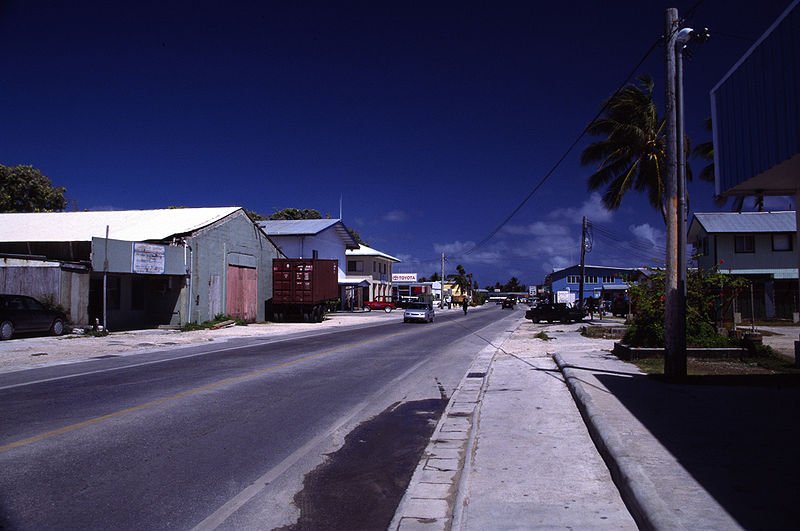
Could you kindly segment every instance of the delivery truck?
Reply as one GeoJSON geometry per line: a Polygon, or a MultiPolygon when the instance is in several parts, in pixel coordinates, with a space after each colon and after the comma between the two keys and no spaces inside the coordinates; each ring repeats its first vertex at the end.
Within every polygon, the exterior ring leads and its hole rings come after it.
{"type": "Polygon", "coordinates": [[[273,298],[267,301],[266,314],[268,320],[280,322],[290,318],[300,319],[311,322],[322,322],[327,306],[337,301],[339,295],[338,280],[338,259],[307,259],[275,258],[273,262],[273,298]]]}

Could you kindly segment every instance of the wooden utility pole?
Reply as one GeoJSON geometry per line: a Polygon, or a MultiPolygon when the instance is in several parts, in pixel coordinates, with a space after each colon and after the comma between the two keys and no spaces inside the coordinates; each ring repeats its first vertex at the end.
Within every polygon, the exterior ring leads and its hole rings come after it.
{"type": "Polygon", "coordinates": [[[670,8],[666,10],[665,29],[665,41],[666,85],[665,89],[666,153],[665,176],[667,196],[665,202],[667,235],[665,293],[665,356],[664,373],[667,378],[673,380],[680,379],[686,376],[685,326],[685,316],[681,306],[684,302],[683,289],[678,283],[679,253],[679,205],[677,119],[676,96],[676,59],[675,46],[679,21],[677,9],[670,8]]]}
{"type": "Polygon", "coordinates": [[[444,309],[445,291],[445,254],[441,252],[441,271],[440,288],[441,286],[440,293],[440,309],[444,309]]]}
{"type": "Polygon", "coordinates": [[[584,301],[585,266],[586,243],[587,233],[587,218],[584,216],[582,220],[581,253],[580,258],[580,269],[579,292],[579,307],[583,309],[584,301]]]}

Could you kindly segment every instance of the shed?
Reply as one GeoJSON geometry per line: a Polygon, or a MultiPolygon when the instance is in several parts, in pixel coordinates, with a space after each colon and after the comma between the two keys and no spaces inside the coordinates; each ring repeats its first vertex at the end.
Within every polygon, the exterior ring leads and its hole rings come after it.
{"type": "MultiPolygon", "coordinates": [[[[264,301],[271,295],[271,260],[279,255],[278,249],[239,207],[144,210],[7,214],[0,214],[0,253],[20,259],[39,259],[83,267],[87,278],[69,298],[59,295],[61,305],[67,306],[74,324],[85,324],[106,321],[110,329],[132,329],[164,325],[179,326],[211,319],[221,313],[249,321],[264,320],[264,301]]],[[[25,292],[24,284],[18,283],[4,289],[25,292]]]]}

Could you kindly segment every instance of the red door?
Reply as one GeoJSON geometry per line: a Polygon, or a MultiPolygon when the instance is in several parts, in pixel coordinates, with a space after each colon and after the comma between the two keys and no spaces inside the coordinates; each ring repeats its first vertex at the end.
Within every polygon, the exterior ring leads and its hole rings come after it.
{"type": "Polygon", "coordinates": [[[257,316],[257,269],[251,268],[229,265],[227,275],[227,290],[226,303],[227,313],[232,317],[241,319],[251,322],[255,321],[257,316]]]}

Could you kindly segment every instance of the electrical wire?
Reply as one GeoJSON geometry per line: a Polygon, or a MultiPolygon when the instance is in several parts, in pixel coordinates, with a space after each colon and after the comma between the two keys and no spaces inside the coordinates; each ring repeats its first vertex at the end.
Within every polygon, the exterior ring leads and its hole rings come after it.
{"type": "MultiPolygon", "coordinates": [[[[586,134],[590,125],[600,117],[609,105],[611,98],[608,98],[600,109],[582,130],[557,161],[509,215],[504,218],[502,222],[485,237],[468,250],[462,253],[459,257],[468,255],[485,245],[511,220],[549,179],[586,134]]],[[[658,37],[632,69],[613,94],[620,92],[628,83],[660,43],[669,41],[674,34],[679,30],[681,25],[692,18],[695,12],[705,0],[697,0],[687,11],[684,17],[669,36],[665,40],[663,35],[658,37]]]]}

